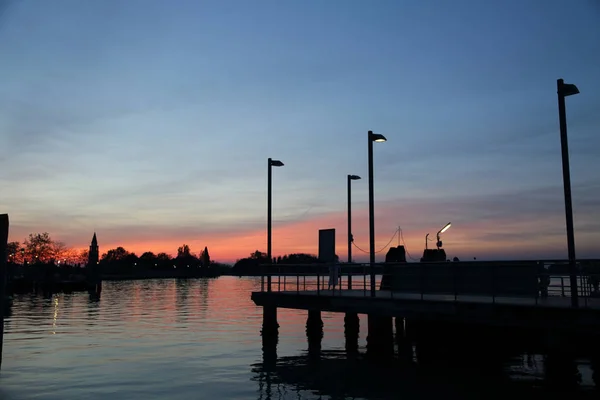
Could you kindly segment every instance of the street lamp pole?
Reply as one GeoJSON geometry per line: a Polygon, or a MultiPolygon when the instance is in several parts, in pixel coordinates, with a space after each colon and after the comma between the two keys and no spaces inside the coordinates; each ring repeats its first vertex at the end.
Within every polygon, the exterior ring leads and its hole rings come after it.
{"type": "MultiPolygon", "coordinates": [[[[348,198],[347,205],[348,215],[347,219],[348,229],[348,264],[352,263],[352,248],[351,248],[353,240],[351,222],[351,181],[361,179],[360,176],[354,175],[347,175],[347,194],[348,198]]],[[[350,268],[348,278],[348,289],[352,289],[352,271],[350,268]]]]}
{"type": "Polygon", "coordinates": [[[571,188],[569,158],[567,132],[565,97],[578,94],[580,90],[573,84],[565,84],[563,79],[557,79],[557,88],[559,115],[560,132],[562,159],[563,180],[566,222],[569,268],[571,292],[571,301],[572,307],[578,307],[578,295],[577,272],[575,248],[571,188]]]}
{"type": "MultiPolygon", "coordinates": [[[[272,264],[272,166],[280,167],[284,165],[281,161],[268,158],[268,169],[267,198],[267,249],[268,265],[272,264]]],[[[271,290],[271,276],[269,270],[267,277],[267,291],[270,292],[271,290]]]]}
{"type": "Polygon", "coordinates": [[[373,167],[373,142],[384,142],[387,140],[383,135],[374,133],[372,131],[368,131],[368,151],[369,195],[369,226],[370,248],[370,281],[371,297],[375,297],[376,293],[375,274],[375,239],[374,216],[374,208],[373,167]]]}

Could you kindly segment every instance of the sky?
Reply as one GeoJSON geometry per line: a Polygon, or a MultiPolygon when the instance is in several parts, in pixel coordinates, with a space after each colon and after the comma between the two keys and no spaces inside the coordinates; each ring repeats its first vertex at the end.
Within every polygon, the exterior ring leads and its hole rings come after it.
{"type": "Polygon", "coordinates": [[[101,252],[120,246],[140,254],[145,251],[174,253],[185,242],[195,254],[207,246],[212,259],[231,263],[257,250],[266,251],[267,158],[280,159],[286,166],[273,169],[273,256],[301,252],[318,254],[318,229],[336,228],[336,251],[343,262],[347,255],[347,174],[363,177],[352,183],[353,256],[358,262],[369,258],[367,131],[385,134],[387,142],[374,144],[374,187],[377,260],[384,258],[387,244],[405,244],[410,260],[421,258],[427,232],[432,236],[450,220],[453,226],[441,236],[447,255],[464,260],[566,258],[567,252],[556,87],[558,77],[577,85],[581,93],[566,99],[577,257],[599,258],[600,226],[600,135],[600,1],[545,0],[252,0],[103,0],[0,0],[0,212],[10,214],[10,240],[22,241],[29,233],[44,232],[72,247],[85,248],[96,231],[101,252]],[[399,226],[403,235],[392,236],[399,226]]]}

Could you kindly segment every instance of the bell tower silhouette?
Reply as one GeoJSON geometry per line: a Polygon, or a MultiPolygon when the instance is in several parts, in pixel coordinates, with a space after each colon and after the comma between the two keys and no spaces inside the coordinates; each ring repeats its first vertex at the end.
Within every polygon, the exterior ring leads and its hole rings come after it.
{"type": "Polygon", "coordinates": [[[87,267],[91,268],[95,267],[98,264],[99,260],[99,249],[97,239],[95,231],[94,233],[89,250],[87,267]]]}

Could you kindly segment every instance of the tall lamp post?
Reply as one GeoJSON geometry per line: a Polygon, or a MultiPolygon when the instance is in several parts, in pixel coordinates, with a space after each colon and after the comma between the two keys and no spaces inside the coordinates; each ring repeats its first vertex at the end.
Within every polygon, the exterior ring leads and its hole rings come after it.
{"type": "Polygon", "coordinates": [[[568,84],[564,83],[563,79],[557,79],[557,88],[559,115],[562,161],[563,179],[567,236],[568,254],[571,294],[571,301],[572,307],[578,307],[578,296],[577,273],[575,249],[573,219],[572,203],[570,175],[566,115],[565,102],[565,97],[578,94],[580,90],[573,84],[568,84]]]}
{"type": "Polygon", "coordinates": [[[374,199],[373,176],[373,142],[385,142],[387,139],[382,135],[368,131],[368,155],[369,189],[369,224],[370,246],[370,275],[371,297],[375,297],[376,293],[375,276],[375,240],[374,217],[374,199]]]}
{"type": "MultiPolygon", "coordinates": [[[[347,175],[347,191],[348,201],[347,205],[348,215],[347,219],[348,229],[348,263],[350,264],[352,261],[352,248],[351,248],[353,240],[351,225],[351,180],[358,180],[362,177],[355,175],[347,175]]],[[[348,277],[348,289],[352,289],[352,275],[350,270],[348,277]]]]}
{"type": "MultiPolygon", "coordinates": [[[[272,264],[272,167],[281,167],[284,165],[281,161],[268,158],[268,185],[267,192],[268,190],[267,209],[267,256],[269,261],[268,264],[272,264]]],[[[271,276],[269,272],[267,279],[267,291],[270,292],[271,290],[271,276]]]]}

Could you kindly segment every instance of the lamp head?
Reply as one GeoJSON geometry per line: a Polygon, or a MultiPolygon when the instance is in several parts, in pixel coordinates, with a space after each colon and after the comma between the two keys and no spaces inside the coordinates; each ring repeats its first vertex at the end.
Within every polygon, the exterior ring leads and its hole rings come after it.
{"type": "Polygon", "coordinates": [[[438,233],[438,235],[445,232],[447,230],[451,227],[451,222],[447,223],[438,233]]]}
{"type": "Polygon", "coordinates": [[[348,175],[348,179],[353,180],[360,180],[361,178],[360,176],[354,175],[348,175]]]}
{"type": "Polygon", "coordinates": [[[564,83],[563,79],[559,79],[558,82],[558,91],[559,95],[565,97],[578,94],[580,93],[576,85],[564,83]]]}
{"type": "Polygon", "coordinates": [[[383,142],[387,141],[387,140],[384,135],[380,134],[374,133],[371,131],[368,132],[371,141],[378,142],[383,142]]]}
{"type": "Polygon", "coordinates": [[[275,160],[269,159],[269,164],[270,166],[281,167],[285,165],[280,161],[278,160],[275,160]]]}

